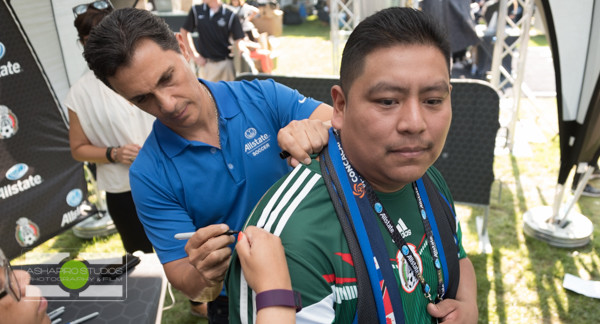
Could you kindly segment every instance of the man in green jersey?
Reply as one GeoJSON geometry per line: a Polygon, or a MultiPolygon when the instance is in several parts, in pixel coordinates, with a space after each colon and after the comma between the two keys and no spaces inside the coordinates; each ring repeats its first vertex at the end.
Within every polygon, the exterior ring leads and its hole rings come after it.
{"type": "MultiPolygon", "coordinates": [[[[442,176],[432,165],[442,151],[451,122],[450,48],[445,34],[435,21],[422,12],[407,8],[389,8],[372,15],[358,25],[347,41],[341,62],[340,85],[331,89],[334,107],[329,145],[321,155],[309,165],[301,165],[274,185],[259,202],[245,226],[258,226],[280,237],[284,247],[293,289],[301,294],[302,308],[296,315],[296,322],[333,323],[373,322],[388,323],[476,323],[478,315],[474,269],[462,246],[462,233],[455,215],[452,197],[442,176]]],[[[244,278],[238,257],[234,255],[227,278],[231,323],[252,323],[258,310],[266,306],[278,306],[278,301],[264,293],[259,303],[244,278]]]]}

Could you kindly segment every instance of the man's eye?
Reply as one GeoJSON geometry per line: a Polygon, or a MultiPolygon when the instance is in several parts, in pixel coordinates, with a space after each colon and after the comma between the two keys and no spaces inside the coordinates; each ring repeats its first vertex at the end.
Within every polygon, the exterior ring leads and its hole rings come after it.
{"type": "Polygon", "coordinates": [[[393,105],[396,101],[392,99],[379,99],[378,102],[379,103],[382,105],[387,106],[393,105]]]}
{"type": "Polygon", "coordinates": [[[438,105],[442,103],[442,99],[428,99],[424,101],[425,104],[430,105],[438,105]]]}

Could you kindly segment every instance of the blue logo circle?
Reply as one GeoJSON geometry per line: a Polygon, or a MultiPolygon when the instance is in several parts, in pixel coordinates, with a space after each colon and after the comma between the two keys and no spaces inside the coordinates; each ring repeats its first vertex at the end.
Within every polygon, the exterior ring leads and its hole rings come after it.
{"type": "Polygon", "coordinates": [[[430,286],[427,284],[425,284],[425,292],[428,293],[430,292],[430,286]]]}
{"type": "Polygon", "coordinates": [[[66,197],[66,201],[69,206],[74,207],[78,206],[81,202],[83,198],[83,193],[81,189],[73,189],[68,193],[66,197]]]}
{"type": "Polygon", "coordinates": [[[6,178],[12,181],[18,180],[26,174],[28,170],[28,165],[24,163],[18,163],[11,167],[6,173],[6,178]]]}
{"type": "Polygon", "coordinates": [[[1,41],[0,44],[0,59],[5,55],[6,51],[6,49],[3,43],[1,41]]]}
{"type": "Polygon", "coordinates": [[[440,264],[439,259],[436,259],[435,264],[436,269],[440,269],[440,264]]]}
{"type": "Polygon", "coordinates": [[[402,252],[404,255],[408,255],[409,251],[409,249],[406,245],[402,247],[402,252]]]}
{"type": "Polygon", "coordinates": [[[426,219],[426,212],[423,210],[421,210],[421,215],[423,219],[426,219]]]}
{"type": "Polygon", "coordinates": [[[375,202],[374,208],[377,213],[381,213],[383,209],[382,205],[378,202],[376,204],[375,202]]]}

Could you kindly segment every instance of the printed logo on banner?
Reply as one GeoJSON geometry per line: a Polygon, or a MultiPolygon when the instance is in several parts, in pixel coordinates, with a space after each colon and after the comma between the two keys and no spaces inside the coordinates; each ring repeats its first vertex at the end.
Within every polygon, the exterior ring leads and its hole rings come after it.
{"type": "MultiPolygon", "coordinates": [[[[0,65],[0,78],[15,74],[18,74],[22,72],[21,66],[19,62],[13,62],[9,61],[5,64],[0,65]]],[[[2,59],[6,53],[6,48],[3,43],[0,42],[0,59],[2,59]]]]}
{"type": "Polygon", "coordinates": [[[82,214],[82,212],[80,208],[76,208],[68,211],[63,214],[61,223],[61,227],[64,227],[76,221],[82,214]]]}
{"type": "Polygon", "coordinates": [[[32,174],[25,178],[23,178],[29,170],[29,166],[24,163],[18,163],[9,168],[5,175],[7,179],[12,181],[16,181],[16,183],[7,184],[0,188],[0,199],[7,199],[11,197],[15,196],[32,188],[38,186],[44,182],[40,174],[36,174],[34,175],[32,174]]]}
{"type": "Polygon", "coordinates": [[[69,206],[74,207],[74,209],[68,211],[63,214],[61,224],[61,228],[66,226],[76,221],[82,214],[81,208],[76,208],[80,205],[83,200],[83,191],[77,188],[69,191],[66,197],[66,201],[69,206]]]}
{"type": "Polygon", "coordinates": [[[127,296],[127,272],[139,262],[137,257],[129,256],[124,257],[109,253],[80,253],[72,257],[70,252],[60,252],[56,253],[29,253],[25,255],[27,265],[21,268],[26,271],[32,276],[29,285],[39,288],[39,292],[33,289],[27,292],[27,297],[44,297],[49,300],[74,301],[97,300],[124,300],[127,296]]]}
{"type": "Polygon", "coordinates": [[[39,229],[38,225],[33,222],[27,218],[21,217],[16,221],[15,237],[19,245],[23,247],[27,247],[32,245],[39,239],[40,235],[39,229]]]}
{"type": "Polygon", "coordinates": [[[24,163],[18,163],[11,167],[6,173],[6,178],[12,181],[14,181],[18,180],[24,176],[27,172],[29,169],[28,165],[24,163]]]}
{"type": "Polygon", "coordinates": [[[77,188],[72,190],[67,194],[66,201],[69,206],[74,207],[79,206],[83,198],[83,194],[82,190],[77,188]]]}
{"type": "Polygon", "coordinates": [[[18,129],[18,120],[15,114],[6,106],[0,104],[0,139],[8,139],[12,137],[17,133],[18,129]]]}

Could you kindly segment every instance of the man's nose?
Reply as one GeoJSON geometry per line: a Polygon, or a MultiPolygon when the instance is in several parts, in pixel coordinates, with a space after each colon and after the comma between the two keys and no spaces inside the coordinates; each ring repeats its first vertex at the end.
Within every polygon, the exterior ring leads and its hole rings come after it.
{"type": "Polygon", "coordinates": [[[426,124],[425,119],[423,113],[423,108],[419,99],[417,98],[409,98],[404,102],[402,107],[400,110],[400,115],[398,118],[398,123],[397,128],[399,132],[414,133],[419,133],[426,129],[426,124]]]}
{"type": "Polygon", "coordinates": [[[166,113],[170,113],[175,112],[176,108],[176,99],[170,92],[165,90],[155,92],[155,96],[158,104],[161,111],[161,112],[166,113]]]}

